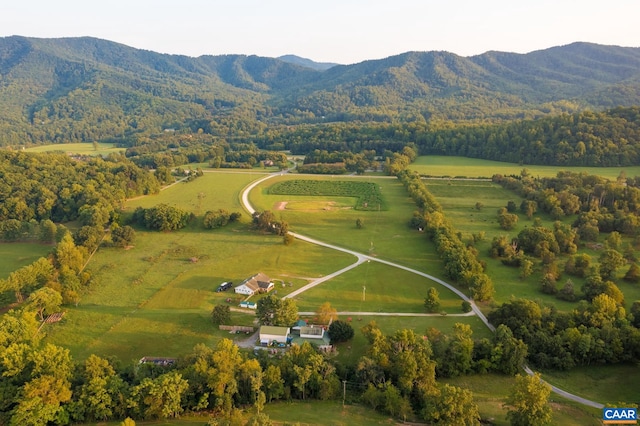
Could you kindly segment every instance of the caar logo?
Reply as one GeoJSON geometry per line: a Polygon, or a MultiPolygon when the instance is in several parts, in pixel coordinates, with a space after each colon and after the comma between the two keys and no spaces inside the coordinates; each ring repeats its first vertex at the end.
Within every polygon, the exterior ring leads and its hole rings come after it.
{"type": "Polygon", "coordinates": [[[608,425],[636,425],[638,420],[637,415],[637,408],[603,408],[603,424],[608,425]]]}

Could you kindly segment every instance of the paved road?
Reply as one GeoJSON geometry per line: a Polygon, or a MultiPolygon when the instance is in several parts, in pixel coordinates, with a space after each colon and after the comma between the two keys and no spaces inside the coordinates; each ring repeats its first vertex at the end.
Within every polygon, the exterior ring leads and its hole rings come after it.
{"type": "MultiPolygon", "coordinates": [[[[461,317],[472,316],[476,314],[472,311],[465,313],[448,314],[444,315],[440,313],[400,313],[378,312],[359,312],[344,311],[340,312],[336,312],[337,315],[370,316],[387,316],[410,317],[438,317],[442,316],[453,317],[461,317]]],[[[303,311],[298,313],[301,315],[308,316],[317,314],[317,312],[305,312],[303,311]]]]}
{"type": "MultiPolygon", "coordinates": [[[[289,232],[296,238],[314,244],[353,255],[357,258],[356,262],[334,273],[316,280],[284,297],[292,297],[317,285],[356,267],[366,261],[374,261],[411,272],[429,279],[447,288],[456,294],[463,300],[467,301],[471,304],[472,310],[468,315],[476,314],[491,331],[495,331],[495,327],[491,324],[475,303],[459,290],[450,284],[438,278],[420,271],[399,264],[374,257],[338,246],[320,241],[297,233],[289,232]]],[[[270,174],[253,182],[245,188],[242,194],[242,204],[249,213],[253,214],[255,210],[249,201],[248,197],[251,190],[264,181],[274,177],[286,174],[288,172],[284,171],[270,174]]],[[[603,404],[577,396],[554,386],[550,385],[553,392],[567,399],[592,407],[599,408],[604,408],[603,404]]],[[[533,371],[527,366],[524,366],[526,374],[533,375],[533,371]]],[[[399,316],[399,314],[388,313],[389,316],[399,316]]],[[[359,314],[354,312],[353,315],[359,314]]]]}

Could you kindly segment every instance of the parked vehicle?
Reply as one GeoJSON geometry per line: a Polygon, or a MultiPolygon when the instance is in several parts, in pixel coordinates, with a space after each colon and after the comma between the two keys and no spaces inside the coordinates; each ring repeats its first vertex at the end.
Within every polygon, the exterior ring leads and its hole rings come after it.
{"type": "Polygon", "coordinates": [[[224,282],[217,287],[216,292],[220,292],[225,291],[233,287],[231,286],[233,285],[231,281],[227,281],[229,282],[224,282]]]}

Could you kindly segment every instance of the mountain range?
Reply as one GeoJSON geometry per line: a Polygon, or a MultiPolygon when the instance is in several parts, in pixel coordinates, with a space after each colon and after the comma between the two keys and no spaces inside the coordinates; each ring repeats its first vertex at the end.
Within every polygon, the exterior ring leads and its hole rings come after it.
{"type": "Polygon", "coordinates": [[[159,132],[167,128],[191,128],[226,136],[264,132],[272,126],[343,121],[372,122],[495,122],[553,114],[640,104],[640,48],[608,46],[580,42],[524,54],[491,51],[478,56],[464,57],[443,51],[409,52],[379,60],[372,60],[350,65],[322,64],[291,55],[278,58],[238,55],[203,56],[197,57],[161,54],[91,37],[44,39],[13,36],[0,39],[0,145],[17,145],[31,143],[130,139],[136,135],[159,132]]]}

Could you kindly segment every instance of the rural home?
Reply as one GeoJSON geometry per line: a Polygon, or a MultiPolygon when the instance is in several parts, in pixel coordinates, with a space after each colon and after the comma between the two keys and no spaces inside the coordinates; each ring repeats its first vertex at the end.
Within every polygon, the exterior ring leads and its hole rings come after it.
{"type": "Polygon", "coordinates": [[[270,291],[274,289],[274,284],[269,277],[262,273],[258,273],[243,281],[239,286],[235,287],[234,291],[238,294],[250,295],[254,295],[256,293],[265,293],[270,291]]]}
{"type": "Polygon", "coordinates": [[[274,341],[285,344],[288,342],[288,338],[290,333],[290,327],[265,326],[261,326],[259,334],[260,336],[260,345],[268,345],[274,341]]]}

